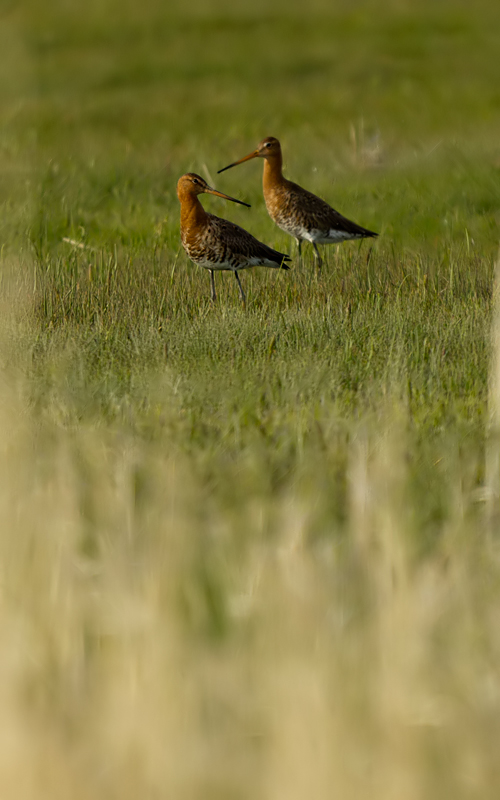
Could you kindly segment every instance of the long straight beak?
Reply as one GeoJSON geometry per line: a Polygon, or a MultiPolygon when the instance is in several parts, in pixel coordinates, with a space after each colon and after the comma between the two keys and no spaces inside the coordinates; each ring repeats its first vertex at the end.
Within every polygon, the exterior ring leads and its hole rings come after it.
{"type": "Polygon", "coordinates": [[[218,171],[218,175],[226,170],[244,162],[252,159],[259,156],[258,151],[254,151],[248,155],[218,171]]]}
{"type": "Polygon", "coordinates": [[[207,188],[204,193],[208,193],[222,198],[247,207],[250,208],[250,204],[244,202],[227,195],[215,189],[207,188]]]}

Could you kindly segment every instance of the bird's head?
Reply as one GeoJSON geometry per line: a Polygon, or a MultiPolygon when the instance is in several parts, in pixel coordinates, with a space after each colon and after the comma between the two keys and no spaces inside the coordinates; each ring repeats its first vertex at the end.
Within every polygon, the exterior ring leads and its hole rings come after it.
{"type": "Polygon", "coordinates": [[[267,159],[271,159],[274,157],[281,156],[281,148],[279,140],[274,137],[265,137],[259,144],[256,149],[246,156],[218,171],[220,173],[230,168],[254,158],[261,157],[267,159]]]}
{"type": "Polygon", "coordinates": [[[181,203],[187,196],[196,196],[203,193],[208,193],[245,206],[250,207],[250,205],[225,194],[209,186],[207,182],[200,176],[194,173],[187,173],[180,177],[177,184],[177,194],[181,203]]]}

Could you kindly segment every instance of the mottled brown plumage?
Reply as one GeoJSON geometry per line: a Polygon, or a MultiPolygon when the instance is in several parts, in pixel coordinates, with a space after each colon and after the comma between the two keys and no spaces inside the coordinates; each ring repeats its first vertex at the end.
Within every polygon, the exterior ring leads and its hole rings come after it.
{"type": "Polygon", "coordinates": [[[297,240],[300,254],[302,240],[309,240],[313,245],[318,266],[323,263],[316,244],[337,243],[349,239],[356,239],[368,237],[376,237],[378,234],[362,227],[344,217],[320,198],[284,177],[282,173],[282,153],[279,141],[273,137],[267,137],[258,146],[256,150],[245,157],[219,171],[219,173],[236,165],[257,157],[264,157],[263,186],[264,198],[269,215],[278,226],[297,240]]]}
{"type": "Polygon", "coordinates": [[[209,193],[249,207],[249,205],[209,187],[204,179],[193,173],[187,173],[180,178],[177,185],[177,192],[181,207],[181,240],[188,257],[195,263],[209,270],[211,275],[211,292],[212,300],[216,300],[214,278],[214,270],[232,270],[235,275],[243,302],[245,297],[238,274],[239,270],[261,265],[273,268],[289,269],[285,262],[290,261],[290,257],[275,250],[260,242],[240,226],[206,212],[197,196],[202,193],[209,193]]]}

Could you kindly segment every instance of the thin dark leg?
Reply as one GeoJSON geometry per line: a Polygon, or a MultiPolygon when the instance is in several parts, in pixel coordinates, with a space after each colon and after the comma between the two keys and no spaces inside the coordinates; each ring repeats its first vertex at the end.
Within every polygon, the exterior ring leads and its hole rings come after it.
{"type": "Polygon", "coordinates": [[[313,246],[315,253],[316,261],[318,268],[320,271],[323,264],[323,263],[322,259],[316,244],[317,243],[313,242],[313,246]]]}
{"type": "Polygon", "coordinates": [[[237,270],[234,271],[234,272],[239,289],[240,293],[241,299],[245,306],[246,302],[245,294],[242,287],[237,270]]]}
{"type": "Polygon", "coordinates": [[[210,269],[211,287],[211,299],[214,303],[216,300],[215,282],[214,279],[214,270],[210,269]]]}

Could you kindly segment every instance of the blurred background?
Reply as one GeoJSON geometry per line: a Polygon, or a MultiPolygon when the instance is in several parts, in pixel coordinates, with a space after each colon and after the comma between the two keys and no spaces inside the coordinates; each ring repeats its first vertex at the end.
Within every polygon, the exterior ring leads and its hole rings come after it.
{"type": "MultiPolygon", "coordinates": [[[[497,138],[499,110],[498,11],[495,2],[478,0],[473,9],[459,0],[432,2],[310,2],[306,8],[296,2],[168,2],[88,2],[85,7],[56,0],[42,7],[33,3],[21,12],[4,2],[4,36],[15,66],[4,85],[5,102],[10,103],[5,134],[22,132],[23,156],[31,143],[40,173],[34,192],[43,192],[45,209],[50,206],[49,243],[81,225],[99,245],[110,237],[128,244],[151,237],[150,220],[167,221],[164,235],[175,237],[176,215],[175,182],[182,171],[207,169],[210,174],[251,149],[266,134],[282,138],[288,175],[325,195],[349,216],[362,196],[364,222],[378,225],[396,242],[414,243],[464,235],[464,228],[491,244],[495,239],[499,154],[497,138]]],[[[229,191],[238,190],[263,210],[257,165],[253,163],[218,179],[229,191]]],[[[274,228],[255,218],[256,229],[275,236],[274,228]]]]}

